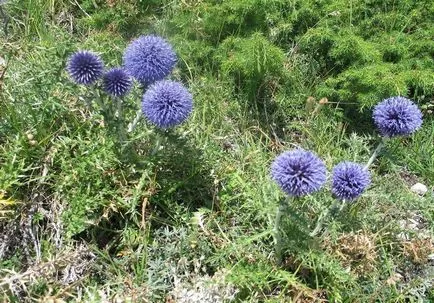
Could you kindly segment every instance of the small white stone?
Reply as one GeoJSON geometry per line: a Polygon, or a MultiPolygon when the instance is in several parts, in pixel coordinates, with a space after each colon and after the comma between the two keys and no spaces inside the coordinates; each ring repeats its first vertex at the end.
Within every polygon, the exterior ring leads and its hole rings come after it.
{"type": "Polygon", "coordinates": [[[411,191],[419,195],[423,196],[428,190],[426,186],[424,184],[420,183],[416,183],[411,187],[411,191]]]}

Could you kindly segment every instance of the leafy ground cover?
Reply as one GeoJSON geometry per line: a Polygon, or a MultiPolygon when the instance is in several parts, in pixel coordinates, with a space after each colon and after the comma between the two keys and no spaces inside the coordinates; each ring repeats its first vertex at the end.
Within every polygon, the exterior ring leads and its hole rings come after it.
{"type": "MultiPolygon", "coordinates": [[[[0,52],[0,280],[1,298],[7,302],[165,302],[432,302],[434,298],[433,224],[434,220],[434,73],[434,4],[430,1],[343,1],[230,0],[172,1],[95,0],[73,1],[13,0],[1,5],[3,12],[0,52]],[[100,113],[89,110],[85,103],[87,91],[71,82],[65,69],[68,56],[81,48],[98,52],[110,68],[121,64],[123,51],[130,40],[143,34],[157,34],[169,39],[179,59],[171,78],[185,83],[194,97],[194,111],[188,122],[165,135],[144,121],[121,143],[116,129],[107,124],[100,113]],[[402,95],[414,100],[425,115],[422,129],[410,137],[390,140],[371,170],[372,184],[357,202],[346,206],[318,237],[309,236],[320,213],[335,202],[326,188],[291,205],[284,219],[284,264],[276,265],[272,233],[276,207],[284,195],[270,178],[270,165],[277,154],[297,146],[316,152],[330,169],[344,159],[366,164],[378,140],[371,116],[373,106],[386,97],[402,95]],[[428,192],[421,197],[409,190],[417,181],[428,185],[428,192]]],[[[125,101],[126,120],[133,121],[142,93],[137,84],[125,101]]]]}

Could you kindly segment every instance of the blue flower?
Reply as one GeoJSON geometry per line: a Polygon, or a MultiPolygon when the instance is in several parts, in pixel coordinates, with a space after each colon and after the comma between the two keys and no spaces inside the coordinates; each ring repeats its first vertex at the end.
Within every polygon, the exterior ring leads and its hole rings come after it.
{"type": "Polygon", "coordinates": [[[73,80],[74,81],[79,84],[89,85],[95,82],[102,76],[103,72],[104,66],[103,62],[99,56],[91,52],[87,51],[78,51],[71,56],[68,61],[67,66],[67,70],[73,80]]]}
{"type": "Polygon", "coordinates": [[[132,41],[125,50],[123,58],[124,65],[127,71],[141,83],[148,85],[156,81],[161,80],[169,74],[175,66],[177,59],[176,55],[171,46],[167,41],[160,37],[152,35],[147,36],[142,36],[137,39],[132,41]]]}
{"type": "Polygon", "coordinates": [[[125,96],[130,90],[132,85],[132,81],[129,75],[121,68],[113,68],[104,74],[103,79],[103,87],[106,92],[116,97],[125,96]]]}
{"type": "Polygon", "coordinates": [[[163,80],[155,83],[147,90],[143,96],[142,103],[142,109],[143,113],[150,122],[161,128],[167,128],[175,126],[185,121],[191,113],[193,107],[192,96],[184,86],[177,82],[167,80],[163,80]]]}
{"type": "Polygon", "coordinates": [[[342,162],[335,166],[333,170],[332,193],[340,200],[352,200],[356,198],[361,195],[366,188],[370,183],[370,176],[369,172],[360,165],[356,163],[350,162],[342,162]]]}
{"type": "Polygon", "coordinates": [[[297,149],[295,150],[287,151],[278,156],[271,165],[271,174],[274,181],[280,186],[283,191],[292,196],[301,196],[309,194],[319,190],[326,180],[326,168],[322,160],[313,153],[302,149],[297,149]]]}
{"type": "Polygon", "coordinates": [[[409,99],[402,97],[391,97],[380,102],[374,109],[373,115],[374,121],[382,136],[388,137],[392,137],[411,134],[421,127],[422,123],[422,114],[418,107],[409,99]]]}

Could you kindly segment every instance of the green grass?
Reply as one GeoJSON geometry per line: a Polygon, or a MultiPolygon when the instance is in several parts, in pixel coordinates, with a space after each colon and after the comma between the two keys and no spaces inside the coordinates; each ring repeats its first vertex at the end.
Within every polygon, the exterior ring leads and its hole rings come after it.
{"type": "MultiPolygon", "coordinates": [[[[10,15],[9,36],[0,35],[0,56],[8,63],[0,83],[0,287],[3,301],[21,302],[54,298],[72,302],[101,302],[117,298],[122,302],[162,302],[177,289],[201,289],[212,293],[212,286],[232,287],[235,302],[428,302],[433,300],[433,261],[427,258],[433,251],[434,121],[432,117],[433,86],[432,71],[432,7],[431,1],[335,1],[231,0],[219,5],[216,1],[121,1],[113,8],[110,1],[56,1],[28,0],[11,2],[5,6],[10,15]],[[99,113],[89,111],[84,101],[88,91],[71,83],[65,70],[66,58],[79,48],[99,52],[108,67],[121,64],[123,49],[134,36],[155,32],[168,38],[180,58],[172,78],[184,82],[194,96],[194,111],[189,121],[166,135],[142,121],[123,143],[119,139],[117,129],[99,113]],[[371,106],[387,96],[399,93],[414,99],[424,111],[423,129],[408,138],[391,140],[371,169],[373,183],[365,194],[333,218],[324,234],[314,238],[308,236],[321,212],[334,203],[327,186],[315,195],[292,201],[283,221],[285,260],[281,266],[276,266],[272,233],[276,208],[284,195],[270,179],[268,166],[278,153],[299,146],[315,151],[324,160],[329,170],[342,160],[366,163],[378,139],[370,118],[371,106]],[[417,181],[428,185],[429,193],[420,198],[408,189],[417,181]],[[326,96],[329,101],[314,113],[317,101],[326,96]],[[392,39],[389,48],[382,41],[392,39]],[[314,106],[305,103],[310,96],[314,106]],[[16,280],[7,280],[16,273],[16,280]]],[[[125,102],[126,121],[133,120],[142,93],[137,86],[125,102]]]]}

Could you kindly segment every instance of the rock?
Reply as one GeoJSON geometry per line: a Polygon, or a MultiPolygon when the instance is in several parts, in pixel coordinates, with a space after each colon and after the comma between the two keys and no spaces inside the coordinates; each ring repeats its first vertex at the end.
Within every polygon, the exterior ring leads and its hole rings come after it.
{"type": "Polygon", "coordinates": [[[417,183],[413,185],[410,190],[415,193],[422,196],[425,195],[428,190],[426,186],[424,184],[420,183],[417,183]]]}

